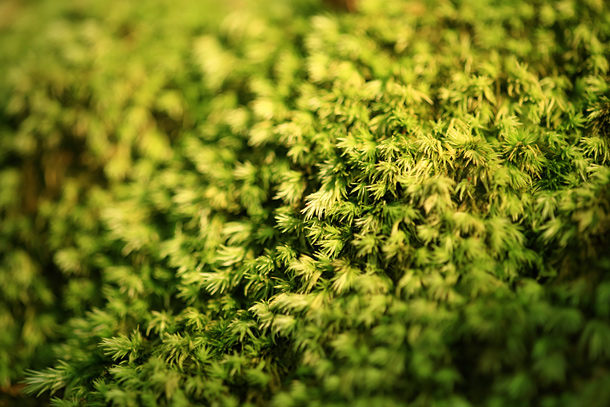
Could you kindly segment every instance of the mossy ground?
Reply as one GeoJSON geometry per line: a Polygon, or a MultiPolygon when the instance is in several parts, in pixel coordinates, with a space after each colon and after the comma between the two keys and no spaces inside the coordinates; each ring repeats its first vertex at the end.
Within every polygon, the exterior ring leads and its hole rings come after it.
{"type": "Polygon", "coordinates": [[[5,2],[8,18],[0,19],[0,217],[0,380],[3,404],[24,400],[10,395],[27,374],[28,393],[52,395],[54,406],[445,406],[606,406],[610,404],[610,92],[610,9],[604,1],[360,0],[352,13],[339,12],[314,1],[231,2],[221,7],[210,2],[168,1],[63,1],[5,2]]]}

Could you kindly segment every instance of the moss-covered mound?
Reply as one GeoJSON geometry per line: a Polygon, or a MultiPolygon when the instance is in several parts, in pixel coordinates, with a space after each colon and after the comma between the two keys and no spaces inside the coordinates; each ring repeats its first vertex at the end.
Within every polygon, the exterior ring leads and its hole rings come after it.
{"type": "Polygon", "coordinates": [[[341,12],[314,0],[202,2],[159,0],[145,2],[46,0],[26,3],[8,0],[0,12],[0,154],[0,405],[12,402],[27,368],[27,392],[51,394],[53,406],[213,406],[606,407],[610,403],[610,6],[602,0],[363,0],[348,3],[353,12],[341,12]]]}

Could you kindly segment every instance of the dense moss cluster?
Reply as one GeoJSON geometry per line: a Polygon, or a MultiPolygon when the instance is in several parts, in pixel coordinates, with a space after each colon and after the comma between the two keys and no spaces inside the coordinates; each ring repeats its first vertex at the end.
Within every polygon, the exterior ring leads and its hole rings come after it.
{"type": "Polygon", "coordinates": [[[360,0],[352,13],[337,13],[314,1],[229,2],[223,7],[204,2],[154,0],[145,3],[60,0],[3,6],[14,22],[0,21],[0,75],[0,219],[0,382],[7,401],[28,368],[26,392],[53,394],[53,406],[218,406],[603,407],[610,404],[610,9],[602,0],[523,1],[475,0],[360,0]]]}

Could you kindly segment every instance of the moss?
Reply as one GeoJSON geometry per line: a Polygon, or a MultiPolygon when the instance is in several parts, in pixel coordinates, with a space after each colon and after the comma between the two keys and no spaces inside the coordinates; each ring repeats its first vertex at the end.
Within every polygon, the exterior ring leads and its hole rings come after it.
{"type": "Polygon", "coordinates": [[[602,1],[360,1],[353,13],[340,13],[310,1],[241,2],[223,8],[207,3],[153,1],[138,5],[90,1],[83,3],[39,1],[15,12],[20,17],[2,31],[5,79],[0,84],[3,101],[0,194],[1,229],[0,316],[6,328],[0,335],[0,380],[11,390],[27,370],[27,392],[52,394],[54,405],[372,406],[604,406],[610,403],[610,277],[610,148],[608,134],[610,9],[602,1]]]}

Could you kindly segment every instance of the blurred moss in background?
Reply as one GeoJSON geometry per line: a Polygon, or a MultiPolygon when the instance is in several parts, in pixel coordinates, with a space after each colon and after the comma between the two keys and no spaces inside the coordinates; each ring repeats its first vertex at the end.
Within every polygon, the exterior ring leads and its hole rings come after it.
{"type": "Polygon", "coordinates": [[[107,201],[107,191],[111,184],[120,183],[133,168],[132,153],[163,161],[169,154],[171,140],[182,124],[187,97],[197,97],[197,89],[181,91],[191,73],[182,69],[190,51],[192,37],[214,25],[224,6],[207,2],[138,2],[134,3],[89,1],[8,1],[0,3],[0,254],[0,404],[22,403],[12,398],[21,387],[25,369],[44,367],[53,361],[50,345],[59,343],[65,334],[62,323],[101,302],[101,267],[106,260],[103,250],[109,246],[100,229],[100,212],[107,201]]]}

